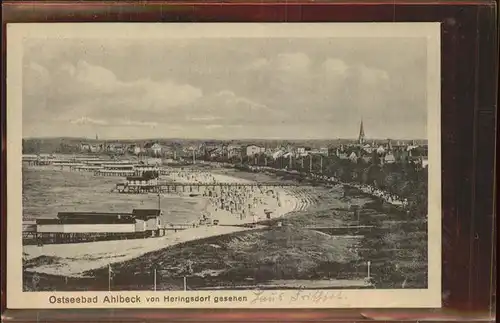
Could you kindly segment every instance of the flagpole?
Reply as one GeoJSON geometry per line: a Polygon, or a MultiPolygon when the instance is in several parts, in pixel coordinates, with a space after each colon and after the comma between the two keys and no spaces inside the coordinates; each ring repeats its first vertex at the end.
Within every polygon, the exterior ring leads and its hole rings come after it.
{"type": "Polygon", "coordinates": [[[184,276],[184,291],[188,290],[187,289],[187,284],[186,280],[187,280],[186,276],[184,276]]]}
{"type": "Polygon", "coordinates": [[[109,263],[108,266],[108,291],[111,291],[111,267],[109,263]]]}
{"type": "Polygon", "coordinates": [[[154,291],[156,291],[157,280],[156,273],[156,267],[154,270],[154,291]]]}
{"type": "Polygon", "coordinates": [[[367,278],[370,279],[371,273],[370,274],[371,261],[368,261],[367,264],[367,278]]]}

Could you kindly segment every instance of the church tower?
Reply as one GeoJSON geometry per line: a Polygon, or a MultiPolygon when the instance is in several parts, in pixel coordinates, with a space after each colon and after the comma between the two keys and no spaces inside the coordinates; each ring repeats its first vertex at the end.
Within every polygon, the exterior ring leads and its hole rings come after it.
{"type": "Polygon", "coordinates": [[[360,144],[364,144],[365,142],[365,135],[364,131],[363,120],[361,120],[359,134],[358,143],[360,144]]]}

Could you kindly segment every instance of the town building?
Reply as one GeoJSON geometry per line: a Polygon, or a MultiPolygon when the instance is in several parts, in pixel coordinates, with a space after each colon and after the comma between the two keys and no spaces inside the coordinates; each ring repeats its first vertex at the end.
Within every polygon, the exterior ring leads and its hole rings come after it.
{"type": "Polygon", "coordinates": [[[304,147],[298,147],[297,150],[296,149],[298,155],[302,155],[306,153],[306,148],[304,147]]]}
{"type": "Polygon", "coordinates": [[[265,149],[266,148],[255,145],[250,145],[246,147],[246,155],[249,156],[253,156],[258,154],[266,152],[265,151],[265,149]]]}
{"type": "Polygon", "coordinates": [[[348,157],[351,162],[356,162],[358,161],[358,157],[356,153],[354,151],[348,156],[350,157],[348,157]]]}
{"type": "Polygon", "coordinates": [[[145,152],[150,155],[155,156],[161,156],[163,151],[163,146],[156,142],[149,142],[144,145],[145,152]]]}
{"type": "Polygon", "coordinates": [[[283,156],[284,156],[285,152],[284,150],[279,150],[275,152],[274,151],[273,156],[272,154],[273,159],[277,159],[283,156]]]}
{"type": "Polygon", "coordinates": [[[143,151],[144,150],[140,147],[141,146],[136,144],[132,144],[128,146],[126,150],[127,150],[127,152],[131,154],[138,155],[142,153],[143,151]]]}
{"type": "Polygon", "coordinates": [[[383,146],[379,146],[376,151],[378,155],[382,155],[385,154],[386,151],[383,146]]]}
{"type": "Polygon", "coordinates": [[[396,161],[396,159],[393,153],[389,153],[385,155],[383,159],[383,162],[387,164],[395,163],[396,161]]]}
{"type": "Polygon", "coordinates": [[[91,149],[91,144],[87,143],[81,143],[80,146],[80,151],[83,152],[89,152],[91,149]]]}

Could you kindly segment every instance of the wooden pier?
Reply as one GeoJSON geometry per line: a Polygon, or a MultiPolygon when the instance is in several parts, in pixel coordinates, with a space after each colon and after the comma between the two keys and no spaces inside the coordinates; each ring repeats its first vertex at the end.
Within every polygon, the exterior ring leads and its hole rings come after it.
{"type": "Polygon", "coordinates": [[[217,188],[221,189],[230,187],[239,188],[247,187],[255,189],[263,189],[277,187],[281,188],[290,187],[296,187],[300,184],[290,183],[263,182],[249,183],[174,183],[176,182],[166,183],[158,182],[157,184],[145,183],[133,183],[128,182],[116,184],[114,191],[121,193],[135,194],[148,193],[159,193],[190,192],[188,193],[200,192],[200,188],[209,188],[213,190],[217,188]]]}
{"type": "Polygon", "coordinates": [[[71,167],[72,172],[73,171],[82,172],[95,172],[102,169],[102,167],[101,166],[93,165],[87,165],[85,166],[77,166],[71,167]]]}
{"type": "Polygon", "coordinates": [[[101,169],[94,172],[95,177],[96,176],[115,176],[122,177],[131,176],[135,174],[135,171],[133,170],[115,170],[101,169]]]}
{"type": "Polygon", "coordinates": [[[47,166],[52,164],[52,162],[51,160],[47,160],[41,159],[43,160],[28,160],[22,161],[30,166],[47,166]]]}

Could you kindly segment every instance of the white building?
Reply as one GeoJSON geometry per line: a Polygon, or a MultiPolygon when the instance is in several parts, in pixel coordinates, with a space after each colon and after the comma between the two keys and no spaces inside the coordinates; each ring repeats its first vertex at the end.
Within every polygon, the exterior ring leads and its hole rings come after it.
{"type": "Polygon", "coordinates": [[[151,151],[152,149],[153,154],[158,155],[160,155],[162,152],[162,146],[160,144],[156,143],[151,146],[151,151]]]}
{"type": "Polygon", "coordinates": [[[353,152],[349,155],[349,159],[353,162],[357,162],[358,158],[358,157],[355,152],[353,152]]]}
{"type": "Polygon", "coordinates": [[[390,154],[385,155],[384,160],[384,162],[389,164],[391,163],[395,163],[396,159],[395,161],[395,157],[392,153],[388,153],[390,154]]]}
{"type": "Polygon", "coordinates": [[[143,152],[142,148],[139,146],[134,146],[133,148],[133,152],[135,155],[139,155],[142,151],[143,152]]]}
{"type": "Polygon", "coordinates": [[[274,152],[272,156],[274,158],[272,159],[277,159],[283,156],[286,153],[282,150],[277,150],[279,151],[274,152]]]}
{"type": "Polygon", "coordinates": [[[319,152],[321,155],[328,156],[329,154],[329,149],[326,147],[321,147],[319,150],[319,152]]]}
{"type": "Polygon", "coordinates": [[[252,156],[265,152],[265,149],[266,148],[255,145],[250,145],[246,147],[246,155],[248,156],[252,156]]]}

